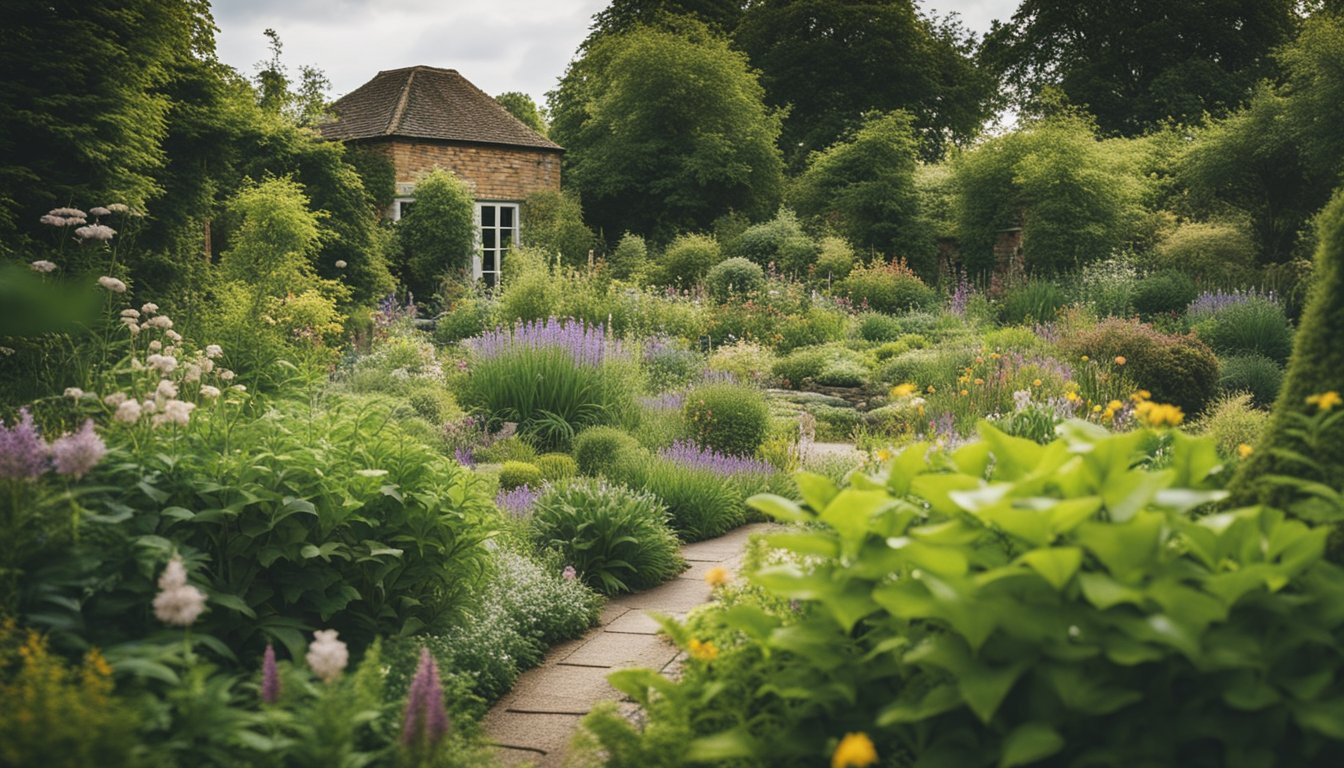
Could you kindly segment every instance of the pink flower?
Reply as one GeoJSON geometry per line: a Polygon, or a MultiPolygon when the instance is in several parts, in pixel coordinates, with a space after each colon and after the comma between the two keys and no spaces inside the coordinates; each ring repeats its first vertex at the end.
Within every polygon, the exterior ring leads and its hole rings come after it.
{"type": "Polygon", "coordinates": [[[55,441],[51,446],[52,460],[57,474],[71,476],[78,480],[95,467],[107,452],[106,445],[96,433],[92,419],[87,419],[79,431],[73,434],[65,435],[55,441]]]}
{"type": "Polygon", "coordinates": [[[404,747],[432,750],[444,736],[448,728],[447,714],[445,710],[443,691],[436,663],[428,648],[422,648],[418,666],[409,690],[402,739],[404,747]]]}
{"type": "Polygon", "coordinates": [[[574,566],[570,565],[567,565],[562,572],[562,577],[568,581],[574,581],[577,577],[577,572],[574,566]]]}
{"type": "Polygon", "coordinates": [[[3,420],[0,420],[0,478],[19,479],[35,479],[47,470],[48,462],[48,447],[36,428],[28,407],[20,408],[18,421],[12,427],[6,428],[3,420]]]}
{"type": "Polygon", "coordinates": [[[265,651],[263,660],[261,694],[262,700],[268,704],[274,704],[279,699],[281,684],[276,666],[275,652],[272,644],[268,643],[265,651]]]}

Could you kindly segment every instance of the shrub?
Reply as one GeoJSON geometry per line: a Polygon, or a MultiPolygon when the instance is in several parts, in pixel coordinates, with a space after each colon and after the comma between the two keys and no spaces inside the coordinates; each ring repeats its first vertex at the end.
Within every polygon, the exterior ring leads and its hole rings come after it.
{"type": "Polygon", "coordinates": [[[1228,285],[1242,285],[1254,276],[1257,248],[1255,241],[1244,227],[1225,222],[1198,222],[1188,221],[1180,224],[1160,241],[1155,250],[1156,261],[1162,269],[1182,272],[1203,284],[1228,285]]]}
{"type": "Polygon", "coordinates": [[[1133,307],[1144,319],[1163,315],[1181,314],[1198,295],[1198,289],[1193,279],[1184,273],[1172,270],[1165,270],[1148,275],[1136,283],[1132,296],[1133,307]]]}
{"type": "Polygon", "coordinates": [[[778,320],[775,326],[776,335],[775,348],[779,351],[784,352],[801,347],[841,340],[844,336],[848,318],[841,311],[813,305],[801,311],[788,313],[778,320]]]}
{"type": "Polygon", "coordinates": [[[982,337],[985,348],[1002,353],[1011,351],[1024,352],[1030,352],[1039,350],[1046,346],[1046,341],[1031,328],[1019,326],[1010,326],[995,329],[987,332],[982,337]]]}
{"type": "Polygon", "coordinates": [[[764,270],[756,263],[741,257],[735,257],[723,261],[713,267],[706,276],[706,287],[710,295],[719,302],[726,302],[736,295],[749,294],[760,290],[765,284],[764,270]]]}
{"type": "Polygon", "coordinates": [[[1076,298],[1100,317],[1129,317],[1133,308],[1132,302],[1134,290],[1138,280],[1138,271],[1132,257],[1118,255],[1085,265],[1079,274],[1076,284],[1076,298]]]}
{"type": "Polygon", "coordinates": [[[504,274],[503,286],[498,299],[498,308],[500,319],[507,323],[519,322],[530,323],[545,320],[553,315],[561,299],[559,285],[548,264],[548,254],[536,249],[524,247],[511,249],[503,266],[504,274]]]}
{"type": "Polygon", "coordinates": [[[1198,337],[1220,354],[1229,355],[1259,354],[1281,364],[1287,361],[1291,352],[1293,332],[1284,313],[1277,303],[1265,299],[1253,298],[1248,300],[1234,303],[1215,311],[1206,319],[1196,323],[1194,329],[1198,337]]]}
{"type": "Polygon", "coordinates": [[[875,378],[889,384],[914,383],[922,390],[930,386],[940,389],[953,384],[963,369],[974,361],[977,353],[972,348],[953,346],[936,346],[924,349],[915,349],[892,358],[878,368],[875,378]]]}
{"type": "Polygon", "coordinates": [[[623,280],[628,280],[642,273],[646,267],[648,260],[648,250],[644,238],[626,231],[608,258],[608,262],[613,277],[623,280]]]}
{"type": "Polygon", "coordinates": [[[853,269],[856,261],[853,249],[845,239],[835,236],[822,237],[819,246],[819,251],[813,271],[814,276],[819,280],[836,281],[843,281],[853,269]]]}
{"type": "Polygon", "coordinates": [[[1097,361],[1110,361],[1119,356],[1125,357],[1124,373],[1135,385],[1150,390],[1155,401],[1179,405],[1190,417],[1197,414],[1212,397],[1217,387],[1218,361],[1213,352],[1202,342],[1192,336],[1165,335],[1146,324],[1133,320],[1107,319],[1090,328],[1077,331],[1060,340],[1060,348],[1075,359],[1086,355],[1097,361]]]}
{"type": "Polygon", "coordinates": [[[574,439],[573,454],[580,472],[585,475],[592,476],[608,475],[616,464],[628,455],[638,452],[639,448],[638,441],[628,433],[615,427],[598,426],[585,429],[574,439]]]}
{"type": "Polygon", "coordinates": [[[490,326],[490,304],[483,299],[468,297],[453,303],[450,308],[436,319],[433,334],[435,342],[443,347],[483,333],[490,326]]]}
{"type": "Polygon", "coordinates": [[[762,267],[773,264],[782,272],[793,274],[805,273],[817,256],[817,245],[805,235],[794,213],[787,209],[781,209],[773,220],[748,227],[733,243],[733,253],[737,256],[747,259],[762,267]]]}
{"type": "Polygon", "coordinates": [[[755,388],[730,384],[711,384],[694,390],[686,396],[683,414],[695,440],[701,446],[730,455],[745,456],[754,454],[765,438],[768,429],[769,415],[764,396],[755,388]]]}
{"type": "Polygon", "coordinates": [[[691,288],[702,280],[713,266],[721,260],[718,243],[711,236],[695,234],[682,234],[675,239],[666,247],[659,265],[660,283],[684,289],[691,288]]]}
{"type": "Polygon", "coordinates": [[[1005,324],[1012,325],[1052,322],[1060,311],[1068,302],[1065,292],[1056,282],[1040,278],[1032,278],[1008,289],[1003,295],[999,309],[999,320],[1005,324]]]}
{"type": "Polygon", "coordinates": [[[1197,432],[1213,440],[1220,455],[1226,459],[1238,458],[1240,445],[1256,446],[1269,421],[1269,411],[1254,406],[1251,395],[1245,392],[1224,395],[1214,401],[1195,425],[1197,432]]]}
{"type": "Polygon", "coordinates": [[[431,296],[446,273],[455,272],[465,275],[470,268],[475,234],[473,193],[467,183],[449,171],[436,168],[417,182],[415,192],[416,201],[396,225],[397,238],[401,253],[400,262],[394,265],[402,282],[417,296],[431,296]]]}
{"type": "Polygon", "coordinates": [[[577,431],[589,425],[615,422],[631,407],[632,391],[628,373],[622,369],[624,357],[617,347],[607,341],[602,328],[551,319],[543,323],[520,324],[513,329],[499,329],[467,341],[473,354],[467,374],[458,381],[458,397],[463,407],[481,413],[492,424],[515,422],[520,433],[526,435],[543,448],[567,446],[577,431]]]}
{"type": "Polygon", "coordinates": [[[900,322],[895,317],[876,312],[865,312],[858,316],[856,326],[859,337],[866,341],[875,342],[886,342],[893,341],[903,335],[903,330],[900,322]]]}
{"type": "Polygon", "coordinates": [[[707,363],[707,370],[729,374],[740,382],[758,384],[768,376],[774,363],[774,355],[767,349],[753,342],[743,340],[717,348],[710,356],[707,363]]]}
{"type": "Polygon", "coordinates": [[[653,495],[589,478],[577,478],[555,485],[537,500],[532,519],[532,537],[537,546],[557,553],[562,560],[577,570],[579,579],[604,595],[645,589],[672,578],[684,568],[676,537],[668,527],[666,510],[653,495]]]}
{"type": "Polygon", "coordinates": [[[1235,355],[1221,358],[1218,384],[1221,392],[1229,394],[1234,393],[1246,393],[1252,396],[1254,404],[1267,409],[1276,400],[1283,378],[1283,371],[1279,364],[1261,355],[1251,355],[1235,355]]]}
{"type": "Polygon", "coordinates": [[[535,464],[519,461],[505,461],[501,467],[499,473],[499,484],[502,490],[510,490],[524,486],[535,488],[540,487],[543,479],[542,470],[535,464]]]}
{"type": "Polygon", "coordinates": [[[785,765],[825,763],[845,732],[865,732],[887,764],[1004,765],[1175,765],[1215,768],[1255,755],[1263,765],[1331,765],[1344,760],[1344,733],[1329,713],[1338,694],[1330,684],[1301,688],[1303,679],[1336,680],[1344,665],[1334,650],[1344,635],[1344,613],[1337,609],[1344,571],[1322,560],[1326,533],[1264,506],[1199,517],[1189,511],[1223,496],[1212,489],[1220,463],[1209,440],[1171,433],[1168,470],[1131,468],[1133,453],[1151,433],[1110,434],[1072,421],[1065,436],[1046,447],[981,426],[982,442],[929,462],[927,444],[916,444],[892,459],[891,470],[843,489],[819,476],[802,476],[803,504],[777,497],[757,497],[752,505],[782,521],[807,525],[771,542],[784,551],[752,574],[758,597],[728,594],[729,605],[667,628],[669,636],[692,656],[676,683],[649,671],[629,671],[612,680],[645,710],[641,730],[608,721],[604,746],[621,749],[626,765],[678,764],[726,743],[744,764],[785,765]],[[777,694],[780,683],[807,694],[805,708],[777,694]],[[975,493],[989,481],[1003,496],[975,493]],[[1001,503],[1000,499],[1036,499],[1030,506],[1001,503]]]}
{"type": "Polygon", "coordinates": [[[685,468],[660,459],[646,457],[645,461],[636,471],[631,469],[628,462],[623,469],[625,480],[651,493],[667,508],[670,526],[683,541],[692,542],[719,536],[746,523],[745,497],[734,482],[710,471],[685,468]]]}
{"type": "Polygon", "coordinates": [[[828,347],[806,347],[795,350],[775,361],[772,369],[773,375],[789,388],[802,388],[819,377],[830,361],[845,354],[854,354],[842,348],[828,347]]]}
{"type": "Polygon", "coordinates": [[[581,204],[576,194],[568,191],[540,190],[530,194],[524,199],[519,217],[526,222],[528,246],[550,254],[559,254],[564,264],[577,267],[587,263],[588,256],[596,241],[593,232],[584,224],[581,204]]]}
{"type": "Polygon", "coordinates": [[[704,362],[700,354],[686,348],[679,343],[663,337],[656,337],[645,341],[641,356],[648,380],[648,384],[652,391],[663,391],[685,385],[696,379],[702,371],[704,362]]]}
{"type": "Polygon", "coordinates": [[[527,463],[535,463],[538,457],[536,448],[516,435],[511,435],[506,437],[500,437],[491,441],[486,445],[475,450],[475,457],[478,461],[486,463],[506,463],[511,461],[527,463]]]}
{"type": "Polygon", "coordinates": [[[889,314],[897,314],[913,309],[930,309],[937,301],[937,294],[900,260],[895,260],[889,263],[876,263],[870,266],[860,266],[852,270],[842,283],[838,286],[840,294],[849,299],[854,305],[889,314]]]}
{"type": "Polygon", "coordinates": [[[541,456],[536,460],[536,465],[541,474],[542,480],[552,482],[569,478],[579,474],[577,462],[572,456],[564,453],[548,453],[541,456]]]}

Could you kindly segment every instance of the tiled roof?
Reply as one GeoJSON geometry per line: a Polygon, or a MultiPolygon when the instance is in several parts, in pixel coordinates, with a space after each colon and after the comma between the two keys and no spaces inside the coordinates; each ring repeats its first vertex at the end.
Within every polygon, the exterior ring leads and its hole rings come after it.
{"type": "Polygon", "coordinates": [[[553,150],[562,149],[518,120],[496,101],[464,78],[456,70],[417,66],[379,72],[373,79],[336,101],[332,108],[338,119],[318,126],[323,136],[334,141],[395,136],[505,145],[553,150]]]}

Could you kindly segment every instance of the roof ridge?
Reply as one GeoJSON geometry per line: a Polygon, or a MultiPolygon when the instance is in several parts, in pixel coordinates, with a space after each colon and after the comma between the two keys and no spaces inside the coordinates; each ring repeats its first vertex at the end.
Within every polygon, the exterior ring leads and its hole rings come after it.
{"type": "Polygon", "coordinates": [[[385,135],[392,135],[397,131],[404,116],[407,106],[412,85],[414,80],[417,68],[410,68],[410,72],[406,79],[399,97],[398,103],[389,122],[385,135]]]}

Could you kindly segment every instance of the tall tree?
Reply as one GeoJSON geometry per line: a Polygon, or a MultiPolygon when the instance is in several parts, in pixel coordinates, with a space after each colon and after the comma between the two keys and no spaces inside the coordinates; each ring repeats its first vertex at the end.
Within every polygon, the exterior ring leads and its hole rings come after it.
{"type": "Polygon", "coordinates": [[[1111,135],[1137,135],[1170,120],[1188,124],[1200,121],[1206,113],[1218,117],[1247,102],[1257,82],[1272,72],[1271,51],[1291,38],[1298,22],[1297,0],[1130,0],[1126,2],[1077,2],[1073,0],[1024,0],[1008,23],[996,22],[987,37],[982,52],[985,65],[1005,78],[1023,109],[1030,112],[1038,100],[1052,90],[1062,91],[1069,101],[1094,115],[1102,132],[1111,135]]]}
{"type": "Polygon", "coordinates": [[[741,55],[701,24],[687,20],[682,33],[640,26],[629,33],[599,38],[571,65],[556,91],[549,94],[553,138],[568,149],[565,160],[568,182],[580,192],[591,221],[609,237],[626,230],[665,241],[682,229],[706,230],[714,219],[733,210],[760,217],[776,209],[782,184],[782,164],[776,144],[779,133],[779,115],[764,106],[762,89],[741,55]]]}
{"type": "Polygon", "coordinates": [[[912,0],[759,0],[748,7],[734,34],[735,41],[760,71],[769,106],[788,109],[781,143],[792,167],[801,167],[810,152],[826,148],[860,125],[864,112],[902,110],[912,114],[925,158],[940,157],[949,141],[966,141],[978,131],[987,115],[994,90],[993,78],[976,68],[973,59],[975,40],[954,18],[939,21],[919,15],[912,0]]]}
{"type": "Polygon", "coordinates": [[[543,136],[547,135],[548,129],[541,111],[531,97],[525,93],[514,91],[499,94],[495,97],[496,101],[520,121],[543,136]]]}
{"type": "Polygon", "coordinates": [[[631,31],[638,25],[655,25],[671,16],[687,16],[699,20],[720,34],[731,33],[741,18],[745,4],[744,0],[612,0],[608,7],[594,15],[589,42],[599,37],[620,34],[631,31]]]}

